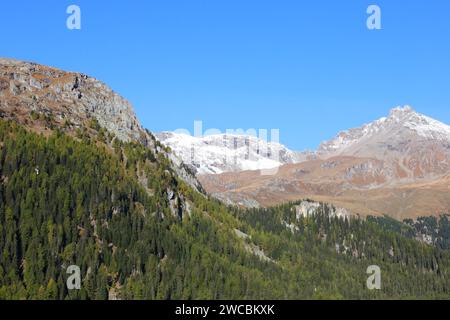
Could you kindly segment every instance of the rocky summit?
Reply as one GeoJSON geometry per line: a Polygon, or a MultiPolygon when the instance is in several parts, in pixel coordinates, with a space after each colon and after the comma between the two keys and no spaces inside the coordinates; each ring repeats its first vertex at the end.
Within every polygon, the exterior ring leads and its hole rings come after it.
{"type": "Polygon", "coordinates": [[[95,118],[99,123],[103,127],[123,141],[138,140],[142,138],[144,132],[136,116],[130,103],[100,81],[81,73],[67,72],[38,64],[2,58],[0,62],[0,109],[4,117],[14,118],[18,120],[24,120],[32,112],[52,116],[58,122],[70,121],[73,126],[81,127],[87,119],[95,118]]]}
{"type": "Polygon", "coordinates": [[[34,131],[45,134],[50,133],[53,127],[64,128],[68,132],[74,132],[79,129],[84,129],[89,126],[90,121],[96,120],[101,128],[105,129],[116,138],[125,142],[136,141],[142,143],[157,152],[164,153],[171,161],[173,168],[181,178],[197,190],[202,191],[201,185],[188,167],[175,155],[155,143],[153,134],[141,126],[130,102],[116,93],[104,83],[92,77],[80,73],[63,71],[55,68],[30,62],[26,62],[10,59],[0,58],[0,117],[12,120],[21,124],[34,131]]]}

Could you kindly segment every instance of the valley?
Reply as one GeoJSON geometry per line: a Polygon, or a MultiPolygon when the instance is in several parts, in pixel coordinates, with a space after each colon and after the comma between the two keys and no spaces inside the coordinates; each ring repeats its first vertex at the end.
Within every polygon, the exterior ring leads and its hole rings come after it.
{"type": "Polygon", "coordinates": [[[309,154],[308,159],[297,157],[294,163],[281,164],[274,176],[263,176],[258,170],[248,171],[232,171],[219,174],[202,174],[198,176],[207,191],[223,201],[246,206],[269,206],[305,198],[328,202],[349,209],[357,215],[388,215],[400,220],[431,215],[437,216],[448,212],[450,203],[450,188],[448,177],[450,170],[450,127],[416,112],[409,106],[391,110],[390,116],[358,128],[342,132],[335,138],[322,144],[317,151],[309,154]]]}
{"type": "MultiPolygon", "coordinates": [[[[435,206],[443,204],[448,186],[448,174],[433,180],[445,171],[447,155],[418,164],[402,160],[402,167],[395,171],[393,165],[365,154],[334,155],[326,159],[313,157],[281,166],[276,176],[258,176],[256,171],[236,171],[198,177],[191,163],[185,162],[150,131],[141,126],[130,103],[98,80],[75,72],[67,72],[38,64],[0,58],[0,251],[0,299],[11,300],[221,300],[302,299],[325,300],[362,299],[450,299],[450,242],[448,216],[434,217],[401,222],[387,217],[366,217],[370,213],[381,215],[376,197],[395,197],[380,191],[388,186],[405,193],[414,190],[407,201],[419,198],[415,190],[423,190],[423,200],[442,192],[435,206]],[[380,192],[365,198],[368,211],[363,218],[330,204],[333,197],[342,196],[342,207],[352,204],[357,212],[363,203],[356,201],[355,190],[360,192],[361,202],[366,192],[380,192]],[[368,266],[377,265],[382,270],[383,290],[369,290],[366,286],[368,266]],[[80,290],[70,290],[66,284],[69,266],[77,266],[82,274],[80,290]],[[316,195],[321,202],[301,199],[302,193],[316,195]],[[235,206],[246,193],[250,202],[235,206]],[[394,183],[392,177],[404,179],[405,185],[394,183]],[[237,196],[234,201],[228,202],[228,195],[237,196]]],[[[417,210],[394,216],[399,219],[417,214],[417,210]]],[[[421,204],[412,202],[406,207],[401,202],[398,207],[414,209],[421,204]]],[[[421,153],[411,151],[411,158],[422,159],[421,153]]],[[[427,147],[445,149],[434,141],[427,147]]],[[[220,170],[238,170],[237,166],[220,170]]]]}

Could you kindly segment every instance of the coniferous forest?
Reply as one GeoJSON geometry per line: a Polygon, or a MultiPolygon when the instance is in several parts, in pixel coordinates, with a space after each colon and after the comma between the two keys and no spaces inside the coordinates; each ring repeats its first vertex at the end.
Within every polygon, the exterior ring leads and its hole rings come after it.
{"type": "Polygon", "coordinates": [[[90,135],[80,129],[76,136],[55,128],[49,136],[32,132],[14,122],[0,119],[0,299],[294,299],[450,299],[450,262],[448,217],[400,222],[392,221],[387,218],[339,218],[330,214],[328,205],[319,207],[314,215],[298,217],[295,210],[296,202],[267,209],[244,209],[226,206],[204,194],[197,192],[178,177],[164,153],[155,152],[139,143],[122,143],[94,124],[97,135],[90,135]],[[82,281],[81,290],[69,290],[66,285],[67,269],[72,264],[81,268],[82,281]],[[382,272],[382,290],[367,290],[367,267],[378,265],[382,272]],[[435,230],[430,244],[415,239],[422,230],[435,230]]]}

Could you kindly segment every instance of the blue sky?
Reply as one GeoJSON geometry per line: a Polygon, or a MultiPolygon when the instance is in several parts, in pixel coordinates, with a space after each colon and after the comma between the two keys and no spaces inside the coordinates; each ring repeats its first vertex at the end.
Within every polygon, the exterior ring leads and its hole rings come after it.
{"type": "Polygon", "coordinates": [[[143,125],[153,131],[171,130],[185,128],[193,132],[193,120],[202,120],[204,128],[233,129],[244,128],[280,129],[280,141],[294,149],[312,149],[341,130],[359,125],[385,115],[393,106],[409,104],[419,111],[450,124],[450,0],[383,1],[379,0],[313,0],[308,1],[292,0],[161,0],[123,1],[64,0],[16,1],[4,0],[0,7],[0,56],[34,61],[68,70],[86,73],[108,83],[112,88],[131,101],[143,125]],[[382,11],[382,30],[369,31],[366,27],[366,9],[371,4],[378,4],[382,11]],[[66,29],[66,8],[72,4],[80,5],[82,14],[82,30],[66,29]]]}

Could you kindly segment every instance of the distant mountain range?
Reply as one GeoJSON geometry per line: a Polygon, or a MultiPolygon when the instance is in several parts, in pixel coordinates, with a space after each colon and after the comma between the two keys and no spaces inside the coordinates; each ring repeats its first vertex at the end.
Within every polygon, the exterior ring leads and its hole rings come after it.
{"type": "Polygon", "coordinates": [[[220,174],[226,172],[236,172],[248,170],[259,170],[275,168],[285,164],[297,163],[305,159],[304,154],[290,150],[285,146],[276,142],[267,141],[255,136],[248,135],[226,134],[210,135],[199,137],[170,132],[164,132],[156,135],[161,142],[171,148],[186,164],[191,165],[198,174],[220,174]]]}
{"type": "Polygon", "coordinates": [[[82,74],[9,59],[0,59],[0,253],[0,300],[89,300],[124,299],[179,300],[370,299],[448,299],[450,295],[449,216],[431,217],[401,222],[387,217],[356,218],[355,213],[388,213],[397,218],[414,217],[418,212],[435,213],[429,208],[449,208],[448,143],[445,126],[405,108],[393,110],[390,117],[368,126],[342,134],[313,153],[296,153],[277,143],[266,143],[254,137],[219,135],[199,139],[167,133],[156,136],[141,126],[130,103],[100,81],[82,74]],[[376,264],[383,270],[383,289],[375,291],[367,290],[365,274],[368,266],[376,264]],[[226,206],[204,191],[197,177],[209,191],[225,202],[254,207],[296,199],[301,200],[268,208],[252,209],[226,206]],[[79,268],[80,290],[68,290],[70,266],[79,268]],[[279,165],[276,175],[261,175],[260,171],[241,171],[245,169],[271,168],[279,165]],[[324,198],[324,202],[310,201],[308,197],[324,198]]]}
{"type": "Polygon", "coordinates": [[[242,136],[225,139],[221,136],[198,138],[191,138],[165,133],[161,140],[173,149],[186,163],[193,164],[189,155],[198,155],[200,160],[195,163],[199,177],[206,190],[227,203],[235,203],[247,206],[266,206],[307,197],[333,203],[363,215],[372,214],[387,214],[399,218],[441,214],[450,208],[450,189],[447,183],[450,170],[450,126],[414,111],[410,106],[393,108],[388,116],[357,128],[341,132],[335,138],[321,144],[316,152],[294,152],[282,145],[264,144],[266,142],[250,137],[242,136]],[[263,176],[257,170],[276,165],[280,168],[275,176],[263,176]],[[263,145],[272,152],[265,154],[255,152],[255,148],[245,148],[246,144],[241,141],[251,141],[256,147],[263,145]],[[222,160],[227,152],[233,154],[235,160],[234,165],[225,164],[222,160]],[[278,152],[279,161],[273,162],[274,152],[278,152]],[[254,160],[249,162],[248,155],[254,160]],[[234,144],[232,139],[239,141],[234,144]]]}
{"type": "Polygon", "coordinates": [[[316,159],[325,159],[337,156],[364,157],[385,160],[389,159],[399,161],[398,175],[411,178],[426,177],[432,174],[440,175],[447,172],[449,165],[447,156],[450,149],[450,126],[416,112],[409,106],[393,108],[389,116],[380,119],[361,127],[341,132],[334,138],[321,144],[317,151],[311,152],[299,152],[291,150],[282,144],[268,141],[249,135],[231,135],[223,134],[198,137],[170,132],[157,133],[157,138],[163,143],[168,146],[186,163],[195,167],[198,174],[219,174],[227,172],[268,169],[287,164],[299,163],[316,159]]]}

